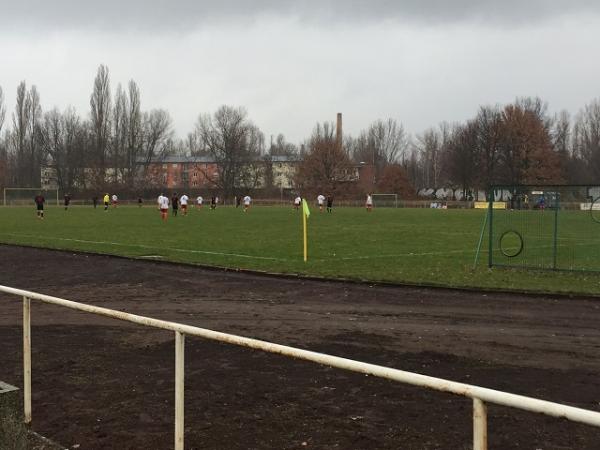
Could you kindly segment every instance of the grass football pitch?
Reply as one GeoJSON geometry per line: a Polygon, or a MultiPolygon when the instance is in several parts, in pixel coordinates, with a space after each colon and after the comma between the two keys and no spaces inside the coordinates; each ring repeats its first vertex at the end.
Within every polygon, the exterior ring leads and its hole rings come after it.
{"type": "MultiPolygon", "coordinates": [[[[281,207],[254,207],[247,213],[232,207],[191,209],[186,216],[170,217],[164,224],[155,207],[124,206],[106,211],[88,206],[75,206],[66,211],[60,207],[46,207],[45,220],[36,220],[34,207],[5,207],[0,210],[0,242],[31,246],[119,255],[133,257],[290,274],[300,274],[320,277],[471,288],[488,288],[542,292],[556,292],[600,295],[600,274],[541,271],[487,267],[487,238],[476,271],[472,268],[485,210],[448,210],[379,208],[370,213],[361,208],[338,208],[331,214],[313,209],[308,221],[309,259],[305,264],[302,253],[302,220],[300,212],[281,207]]],[[[592,247],[590,252],[600,258],[592,247]]]]}

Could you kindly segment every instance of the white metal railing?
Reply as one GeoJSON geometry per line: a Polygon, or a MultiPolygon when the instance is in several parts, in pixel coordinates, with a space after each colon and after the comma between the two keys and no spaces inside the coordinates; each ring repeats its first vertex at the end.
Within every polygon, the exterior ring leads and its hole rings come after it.
{"type": "Polygon", "coordinates": [[[59,298],[4,286],[0,286],[0,292],[21,296],[23,300],[23,318],[24,420],[28,425],[32,420],[31,389],[31,299],[68,308],[147,326],[175,332],[175,450],[184,450],[184,351],[185,335],[195,336],[309,361],[328,366],[374,376],[411,385],[454,394],[473,399],[473,450],[487,450],[487,403],[505,406],[600,427],[600,412],[592,411],[523,396],[390,368],[268,342],[181,324],[146,317],[75,302],[59,298]]]}

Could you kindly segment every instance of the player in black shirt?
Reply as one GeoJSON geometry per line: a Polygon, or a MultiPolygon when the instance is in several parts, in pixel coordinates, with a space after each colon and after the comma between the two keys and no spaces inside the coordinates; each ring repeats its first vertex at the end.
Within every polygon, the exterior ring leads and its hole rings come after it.
{"type": "Polygon", "coordinates": [[[177,216],[178,211],[178,207],[179,199],[177,193],[174,193],[171,199],[172,211],[173,216],[177,216]]]}
{"type": "Polygon", "coordinates": [[[69,210],[68,209],[70,203],[71,197],[70,199],[70,194],[66,194],[64,197],[64,204],[65,210],[69,210]]]}
{"type": "Polygon", "coordinates": [[[328,197],[327,195],[327,212],[330,213],[332,212],[333,204],[333,196],[329,195],[328,197]]]}
{"type": "Polygon", "coordinates": [[[34,199],[37,209],[37,215],[38,219],[44,219],[44,207],[45,199],[40,192],[34,199]]]}

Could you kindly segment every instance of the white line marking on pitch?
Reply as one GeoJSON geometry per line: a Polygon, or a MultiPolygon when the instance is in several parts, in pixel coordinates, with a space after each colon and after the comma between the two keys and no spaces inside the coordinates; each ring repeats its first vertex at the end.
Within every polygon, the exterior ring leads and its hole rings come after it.
{"type": "MultiPolygon", "coordinates": [[[[129,247],[146,249],[151,250],[166,250],[180,252],[184,253],[203,254],[219,256],[227,256],[254,259],[280,261],[288,261],[285,259],[270,257],[239,254],[197,250],[185,249],[169,247],[158,247],[139,244],[127,244],[115,242],[85,240],[68,238],[53,237],[49,239],[71,242],[74,242],[92,244],[100,244],[124,247],[129,247]]],[[[15,237],[36,238],[42,238],[41,236],[7,233],[6,235],[15,237]]]]}

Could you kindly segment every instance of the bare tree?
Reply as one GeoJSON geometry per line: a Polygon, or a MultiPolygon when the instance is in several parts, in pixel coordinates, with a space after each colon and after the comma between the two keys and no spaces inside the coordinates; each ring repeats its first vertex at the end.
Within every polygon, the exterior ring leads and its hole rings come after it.
{"type": "Polygon", "coordinates": [[[583,179],[589,181],[600,179],[600,99],[596,99],[582,109],[577,116],[573,132],[573,146],[576,156],[580,158],[585,168],[585,172],[579,176],[583,179]]]}
{"type": "Polygon", "coordinates": [[[284,134],[278,134],[274,142],[271,136],[271,142],[269,148],[269,156],[286,156],[290,157],[298,154],[298,148],[293,144],[286,141],[284,134]]]}
{"type": "Polygon", "coordinates": [[[310,190],[316,190],[333,195],[341,184],[350,181],[350,176],[351,162],[345,149],[340,146],[336,136],[335,126],[331,123],[325,122],[326,123],[316,125],[308,145],[308,149],[299,168],[296,179],[296,183],[299,187],[310,190]]]}
{"type": "Polygon", "coordinates": [[[114,105],[112,111],[112,132],[110,138],[110,148],[111,154],[113,182],[117,184],[125,172],[125,153],[129,134],[128,111],[128,103],[127,96],[119,83],[115,92],[114,105]]]}
{"type": "Polygon", "coordinates": [[[40,167],[44,157],[42,153],[41,144],[40,125],[42,118],[42,112],[39,94],[35,85],[30,88],[27,98],[27,105],[29,109],[29,122],[27,127],[28,141],[28,161],[29,183],[32,186],[39,186],[40,178],[40,167]]]}
{"type": "Polygon", "coordinates": [[[2,89],[0,85],[0,187],[3,187],[7,185],[8,173],[8,155],[6,147],[6,140],[2,140],[2,131],[5,120],[6,114],[6,108],[4,102],[4,94],[2,89]]]}
{"type": "Polygon", "coordinates": [[[555,116],[552,128],[550,133],[554,150],[559,156],[561,168],[563,176],[568,182],[575,183],[576,171],[574,170],[572,146],[572,139],[571,120],[569,114],[565,109],[555,116]]]}
{"type": "Polygon", "coordinates": [[[15,180],[16,184],[21,185],[25,184],[27,170],[26,163],[26,143],[30,109],[27,100],[27,90],[25,80],[18,85],[17,92],[16,103],[15,110],[12,117],[13,125],[13,145],[15,153],[16,165],[16,169],[15,180]]]}
{"type": "Polygon", "coordinates": [[[394,119],[389,118],[386,120],[378,120],[371,124],[367,130],[362,132],[358,138],[351,144],[353,148],[352,152],[354,160],[358,162],[367,162],[375,167],[373,184],[377,183],[384,169],[387,165],[394,164],[398,162],[405,162],[408,145],[408,140],[403,126],[394,119]]]}
{"type": "Polygon", "coordinates": [[[51,157],[53,165],[56,171],[58,187],[63,191],[69,186],[66,186],[65,179],[66,156],[63,130],[64,130],[63,117],[56,107],[52,110],[45,113],[42,129],[42,141],[45,152],[51,157]]]}
{"type": "Polygon", "coordinates": [[[2,130],[5,120],[6,112],[6,108],[4,104],[4,95],[1,85],[0,87],[0,136],[2,131],[2,130]]]}
{"type": "Polygon", "coordinates": [[[453,130],[448,146],[447,158],[446,165],[448,169],[448,176],[452,183],[461,188],[463,198],[468,198],[470,190],[474,187],[479,169],[480,161],[477,152],[477,139],[478,133],[477,126],[477,122],[473,120],[468,122],[464,125],[458,126],[453,130]]]}
{"type": "Polygon", "coordinates": [[[490,185],[495,183],[497,179],[497,171],[499,163],[501,124],[502,126],[502,119],[500,110],[498,106],[487,106],[480,108],[475,120],[477,133],[477,153],[480,163],[480,167],[477,187],[483,188],[487,190],[490,185]]]}
{"type": "Polygon", "coordinates": [[[144,141],[144,162],[146,167],[154,160],[159,159],[167,154],[171,145],[171,139],[173,135],[172,126],[172,120],[168,112],[162,109],[156,109],[144,114],[143,119],[144,141]]]}
{"type": "Polygon", "coordinates": [[[127,119],[127,145],[126,166],[129,186],[133,187],[135,177],[134,176],[136,168],[137,160],[141,152],[144,128],[143,130],[141,107],[140,90],[134,80],[130,80],[128,86],[128,100],[127,104],[128,108],[127,119]]]}
{"type": "Polygon", "coordinates": [[[217,164],[218,178],[207,177],[217,189],[222,190],[225,198],[229,198],[236,194],[238,187],[247,185],[247,180],[252,178],[253,164],[258,160],[264,146],[264,138],[261,132],[248,118],[246,110],[242,108],[236,108],[224,105],[219,108],[213,115],[205,114],[199,117],[196,126],[196,131],[202,142],[203,147],[217,164]]]}
{"type": "Polygon", "coordinates": [[[96,183],[104,184],[105,180],[106,163],[110,132],[111,97],[109,71],[106,66],[100,65],[97,72],[90,100],[91,114],[91,124],[94,143],[94,148],[95,164],[98,171],[96,183]]]}
{"type": "Polygon", "coordinates": [[[423,179],[426,188],[438,188],[440,184],[440,176],[442,164],[442,135],[438,129],[430,128],[417,137],[416,145],[420,152],[422,161],[423,179]]]}

